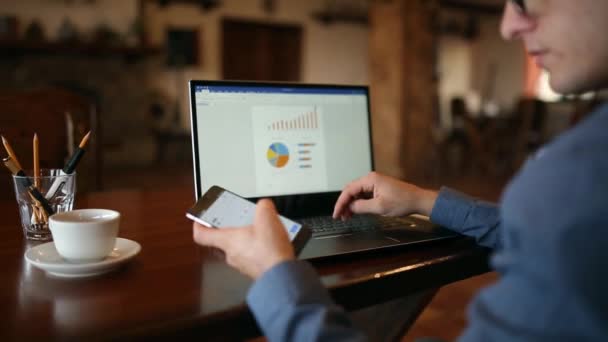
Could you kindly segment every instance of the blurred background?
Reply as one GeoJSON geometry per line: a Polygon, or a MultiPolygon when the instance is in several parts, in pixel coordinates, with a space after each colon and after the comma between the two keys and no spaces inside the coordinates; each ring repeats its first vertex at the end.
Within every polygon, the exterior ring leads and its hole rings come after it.
{"type": "MultiPolygon", "coordinates": [[[[68,122],[71,144],[91,126],[94,131],[93,157],[88,156],[87,183],[81,189],[105,190],[118,188],[169,187],[192,184],[187,81],[191,79],[223,79],[289,81],[314,83],[367,84],[371,85],[374,144],[377,170],[412,181],[435,185],[470,175],[503,180],[513,173],[530,152],[579,120],[598,100],[598,94],[574,98],[553,94],[547,85],[547,77],[528,60],[521,44],[503,42],[498,31],[503,0],[396,0],[390,1],[334,0],[0,0],[0,76],[3,101],[39,107],[35,121],[68,122]]],[[[1,132],[12,140],[28,139],[36,125],[19,123],[15,117],[28,117],[9,105],[2,108],[1,132]]],[[[53,141],[51,135],[40,131],[41,140],[53,141]]]]}
{"type": "MultiPolygon", "coordinates": [[[[79,191],[189,187],[193,185],[187,81],[191,79],[259,80],[370,85],[375,159],[377,170],[417,183],[435,187],[446,184],[493,201],[498,198],[503,185],[531,152],[583,118],[606,94],[596,93],[568,97],[553,93],[547,85],[548,78],[526,55],[521,42],[503,42],[498,31],[504,0],[41,0],[0,0],[0,132],[10,140],[25,167],[31,167],[31,138],[35,130],[41,139],[42,167],[60,167],[72,148],[90,128],[94,132],[79,174],[79,191]]],[[[0,171],[2,197],[13,197],[7,170],[0,171]]],[[[448,313],[431,307],[431,317],[445,326],[448,313]]],[[[454,335],[464,322],[463,316],[448,314],[456,320],[454,335]]]]}

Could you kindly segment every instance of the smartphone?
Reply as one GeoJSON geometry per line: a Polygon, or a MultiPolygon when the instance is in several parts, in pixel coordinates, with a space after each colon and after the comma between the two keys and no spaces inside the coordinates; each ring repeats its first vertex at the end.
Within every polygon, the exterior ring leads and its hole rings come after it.
{"type": "MultiPolygon", "coordinates": [[[[186,216],[192,220],[208,227],[217,228],[221,229],[227,227],[238,227],[252,224],[254,219],[256,204],[248,200],[218,186],[212,186],[197,202],[196,204],[187,211],[186,216]]],[[[279,215],[279,217],[294,247],[297,256],[311,237],[312,233],[311,229],[301,224],[279,215]]]]}

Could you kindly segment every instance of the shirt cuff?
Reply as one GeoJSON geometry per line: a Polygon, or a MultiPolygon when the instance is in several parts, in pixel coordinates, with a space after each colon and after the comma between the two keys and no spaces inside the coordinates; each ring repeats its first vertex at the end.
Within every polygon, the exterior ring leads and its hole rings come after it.
{"type": "Polygon", "coordinates": [[[434,206],[431,212],[430,218],[433,223],[452,229],[457,229],[461,227],[471,209],[474,205],[475,199],[457,191],[446,187],[442,187],[439,193],[434,206]]]}
{"type": "Polygon", "coordinates": [[[261,327],[268,326],[281,311],[296,306],[304,304],[334,304],[328,292],[322,284],[317,273],[309,263],[300,260],[284,261],[276,265],[266,272],[256,280],[249,290],[246,299],[248,305],[261,327]]]}

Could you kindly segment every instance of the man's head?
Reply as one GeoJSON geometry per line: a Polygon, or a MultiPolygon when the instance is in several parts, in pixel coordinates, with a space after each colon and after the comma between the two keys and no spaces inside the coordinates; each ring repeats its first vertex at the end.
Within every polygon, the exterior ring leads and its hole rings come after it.
{"type": "Polygon", "coordinates": [[[594,90],[608,86],[608,0],[524,0],[522,1],[508,1],[506,5],[501,26],[501,32],[504,38],[509,40],[520,39],[524,42],[526,49],[535,59],[538,65],[547,70],[550,75],[550,86],[559,93],[578,93],[594,90]]]}

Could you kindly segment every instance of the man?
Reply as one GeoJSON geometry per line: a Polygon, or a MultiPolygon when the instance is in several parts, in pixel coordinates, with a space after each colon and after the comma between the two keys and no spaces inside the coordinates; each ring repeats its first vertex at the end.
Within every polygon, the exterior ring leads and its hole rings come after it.
{"type": "MultiPolygon", "coordinates": [[[[469,308],[469,324],[460,341],[608,341],[608,255],[608,104],[532,156],[507,187],[498,205],[478,201],[446,188],[436,192],[373,173],[347,185],[336,203],[334,217],[346,219],[354,213],[372,213],[395,216],[417,213],[429,215],[432,221],[475,238],[479,244],[495,248],[491,264],[502,276],[497,283],[481,291],[469,308]]],[[[271,202],[264,200],[258,203],[255,221],[252,226],[234,230],[212,230],[196,225],[193,238],[200,244],[218,247],[226,252],[228,263],[256,280],[248,294],[247,301],[261,328],[270,340],[356,340],[365,338],[349,322],[344,312],[334,305],[310,266],[302,261],[295,261],[293,252],[271,202]]],[[[550,72],[552,88],[561,93],[580,93],[608,86],[608,0],[526,0],[506,2],[500,33],[507,39],[520,39],[539,65],[550,72]]]]}

